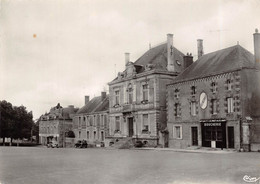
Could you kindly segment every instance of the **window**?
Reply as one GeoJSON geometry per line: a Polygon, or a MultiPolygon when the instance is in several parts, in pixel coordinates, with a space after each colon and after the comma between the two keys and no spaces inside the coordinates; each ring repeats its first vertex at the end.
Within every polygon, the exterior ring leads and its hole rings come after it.
{"type": "Polygon", "coordinates": [[[174,109],[175,113],[174,111],[175,115],[175,116],[179,116],[179,105],[180,104],[176,103],[174,109]]]}
{"type": "Polygon", "coordinates": [[[177,139],[182,139],[182,127],[180,126],[174,126],[173,129],[173,137],[177,139]]]}
{"type": "Polygon", "coordinates": [[[94,140],[96,140],[96,132],[95,130],[93,134],[94,140]]]}
{"type": "Polygon", "coordinates": [[[88,115],[87,118],[87,126],[90,126],[90,120],[88,115]]]}
{"type": "Polygon", "coordinates": [[[118,115],[115,119],[115,131],[118,131],[116,132],[120,131],[120,118],[118,115]]]}
{"type": "Polygon", "coordinates": [[[87,139],[89,139],[89,131],[87,131],[87,139]]]}
{"type": "Polygon", "coordinates": [[[149,129],[148,118],[148,114],[144,114],[143,117],[143,130],[148,131],[149,129]]]}
{"type": "Polygon", "coordinates": [[[232,88],[231,80],[227,80],[227,89],[229,90],[233,89],[232,88]]]}
{"type": "Polygon", "coordinates": [[[101,141],[104,141],[104,133],[105,132],[101,131],[101,141]]]}
{"type": "Polygon", "coordinates": [[[115,103],[116,105],[119,104],[119,90],[115,91],[115,103]]]}
{"type": "Polygon", "coordinates": [[[178,98],[179,98],[179,89],[175,89],[175,97],[178,98]]]}
{"type": "Polygon", "coordinates": [[[218,100],[214,99],[212,101],[212,114],[217,114],[217,101],[218,100]]]}
{"type": "Polygon", "coordinates": [[[96,126],[99,126],[100,124],[100,116],[98,114],[96,118],[97,119],[96,126]]]}
{"type": "Polygon", "coordinates": [[[196,102],[191,102],[191,115],[195,116],[196,114],[196,102]]]}
{"type": "Polygon", "coordinates": [[[133,91],[132,86],[133,85],[129,84],[128,89],[128,103],[131,104],[132,104],[133,100],[133,91]]]}
{"type": "Polygon", "coordinates": [[[191,94],[194,95],[196,94],[196,90],[195,86],[192,86],[191,89],[191,94]]]}
{"type": "Polygon", "coordinates": [[[90,116],[89,119],[89,123],[91,127],[93,124],[93,116],[90,116]]]}
{"type": "Polygon", "coordinates": [[[214,94],[217,90],[216,83],[214,81],[212,84],[212,91],[214,94]]]}
{"type": "Polygon", "coordinates": [[[79,131],[79,138],[81,138],[81,131],[79,131]]]}
{"type": "Polygon", "coordinates": [[[79,117],[79,124],[78,124],[80,128],[81,126],[81,117],[79,117]]]}
{"type": "Polygon", "coordinates": [[[228,106],[228,113],[230,113],[234,112],[233,102],[233,98],[227,98],[228,106]]]}
{"type": "Polygon", "coordinates": [[[143,92],[143,101],[148,101],[148,85],[146,84],[142,86],[143,92]]]}

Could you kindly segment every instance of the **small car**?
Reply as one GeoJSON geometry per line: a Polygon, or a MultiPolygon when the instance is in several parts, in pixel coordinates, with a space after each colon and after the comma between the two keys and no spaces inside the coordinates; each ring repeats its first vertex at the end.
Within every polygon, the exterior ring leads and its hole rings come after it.
{"type": "Polygon", "coordinates": [[[49,148],[58,148],[59,147],[57,142],[53,142],[55,141],[48,143],[47,146],[49,148]]]}
{"type": "Polygon", "coordinates": [[[134,145],[134,146],[138,148],[143,147],[143,145],[144,145],[142,141],[136,141],[134,145]]]}
{"type": "Polygon", "coordinates": [[[79,140],[78,141],[75,145],[75,148],[87,148],[88,144],[87,145],[87,141],[83,140],[84,141],[79,140]]]}

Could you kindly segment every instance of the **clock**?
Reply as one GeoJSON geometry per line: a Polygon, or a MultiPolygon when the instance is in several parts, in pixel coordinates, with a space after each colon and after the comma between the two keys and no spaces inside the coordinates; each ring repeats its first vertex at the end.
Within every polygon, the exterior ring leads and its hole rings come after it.
{"type": "Polygon", "coordinates": [[[207,94],[204,92],[203,91],[200,95],[200,106],[202,109],[206,109],[208,100],[207,98],[207,94]]]}

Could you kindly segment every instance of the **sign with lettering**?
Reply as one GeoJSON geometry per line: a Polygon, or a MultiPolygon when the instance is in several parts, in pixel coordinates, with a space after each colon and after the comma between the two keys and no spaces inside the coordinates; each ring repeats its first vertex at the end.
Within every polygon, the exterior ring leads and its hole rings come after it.
{"type": "Polygon", "coordinates": [[[200,95],[200,106],[203,110],[204,109],[207,107],[207,96],[205,92],[202,92],[200,95]]]}
{"type": "Polygon", "coordinates": [[[204,123],[204,126],[221,126],[221,123],[204,123]]]}

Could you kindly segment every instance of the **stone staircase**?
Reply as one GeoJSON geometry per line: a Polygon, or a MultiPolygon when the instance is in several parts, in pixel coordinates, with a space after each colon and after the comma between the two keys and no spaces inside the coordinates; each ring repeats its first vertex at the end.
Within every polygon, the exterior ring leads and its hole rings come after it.
{"type": "Polygon", "coordinates": [[[134,146],[133,139],[128,137],[129,138],[116,138],[112,141],[115,143],[111,145],[110,148],[119,149],[126,149],[133,148],[134,146]]]}

